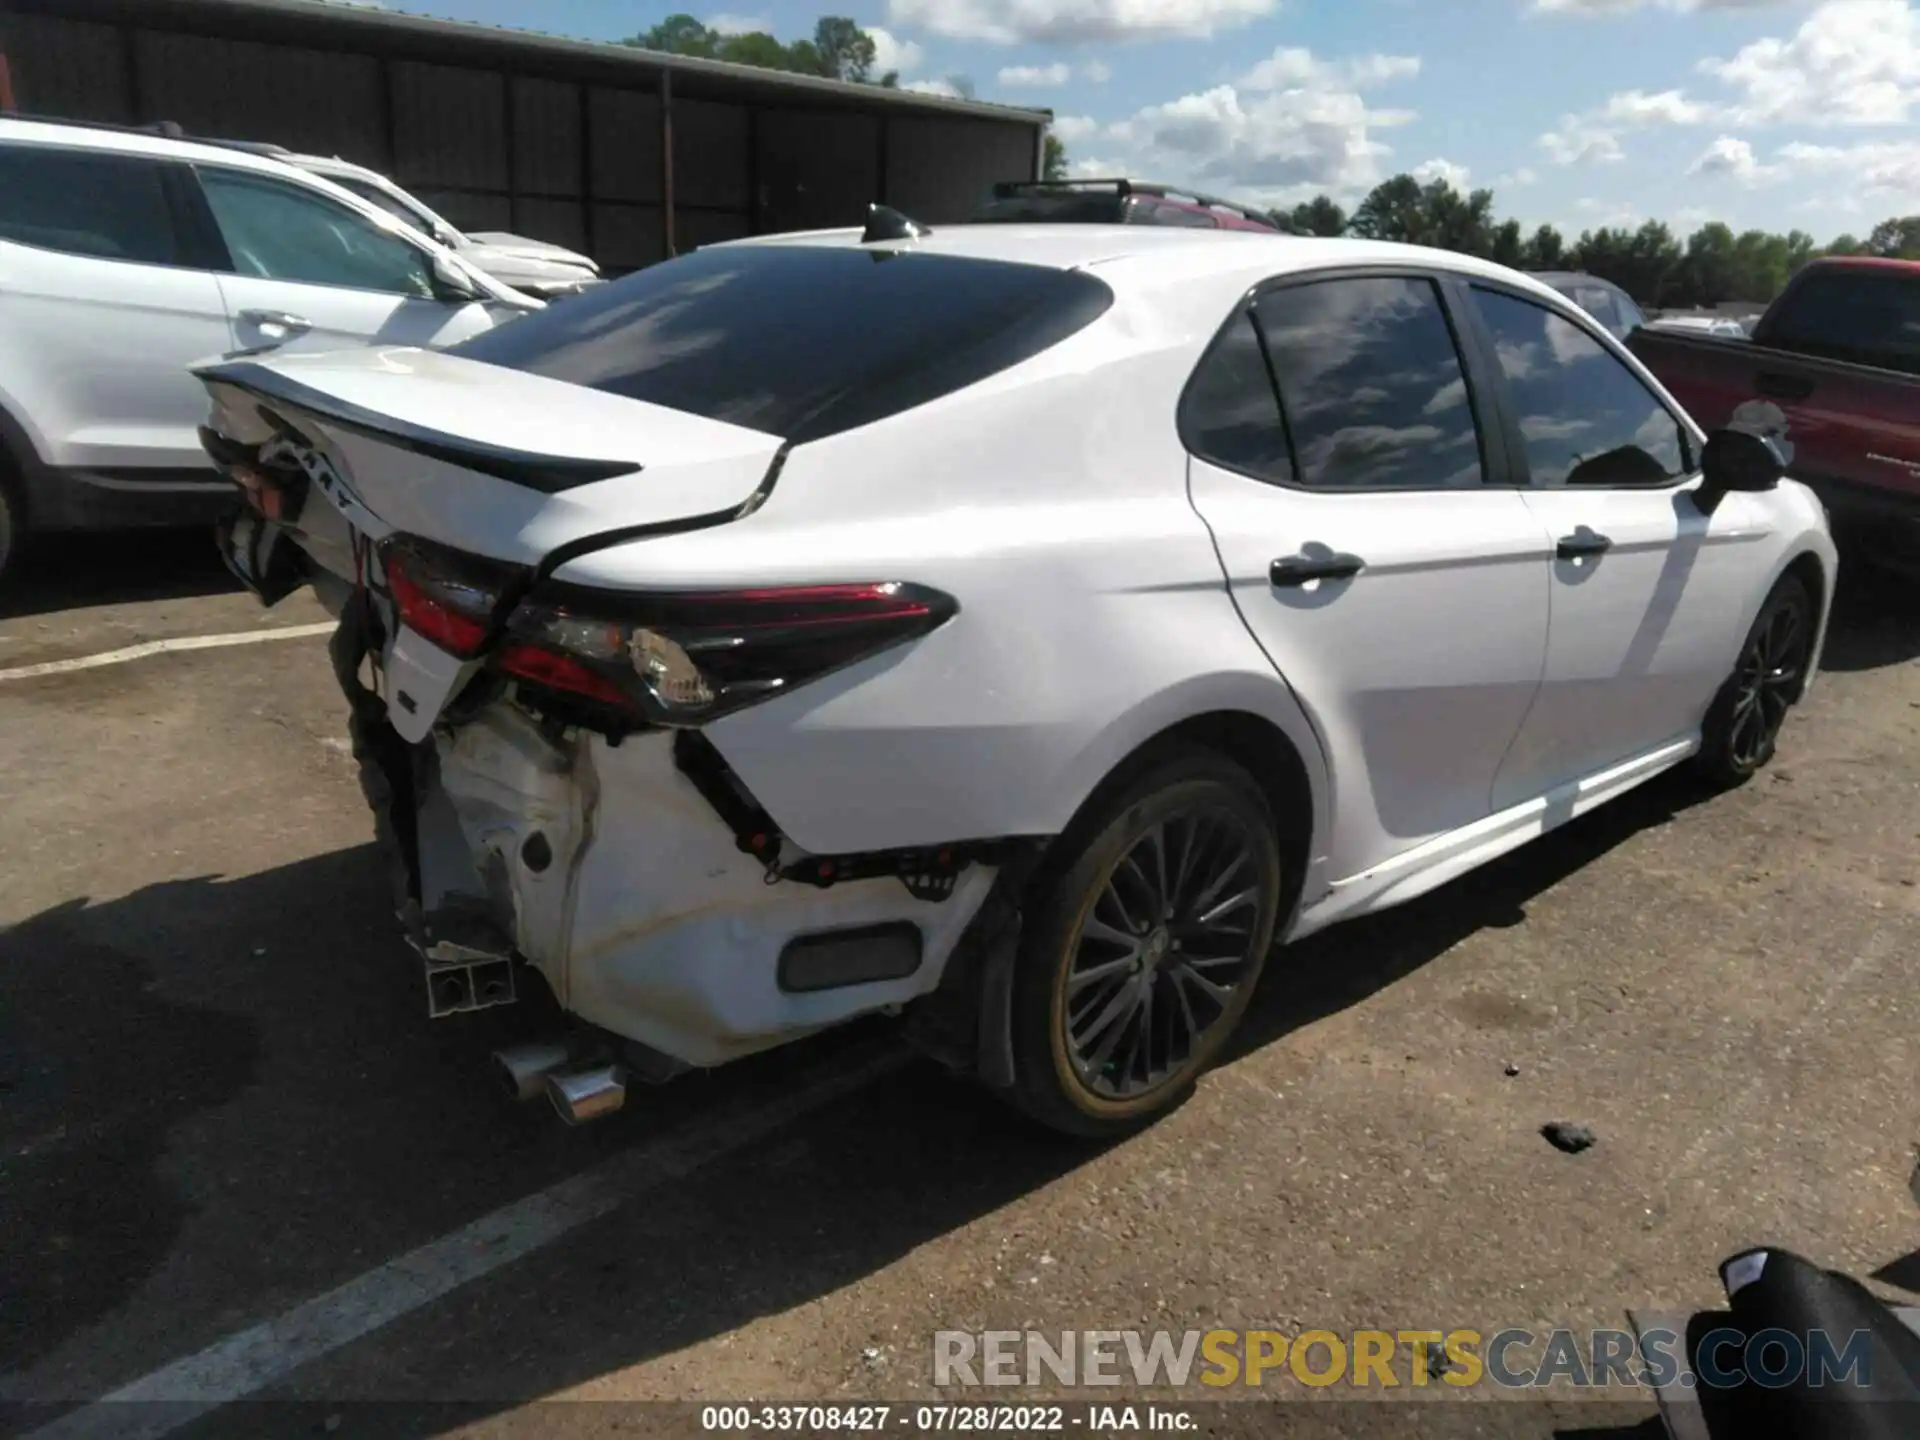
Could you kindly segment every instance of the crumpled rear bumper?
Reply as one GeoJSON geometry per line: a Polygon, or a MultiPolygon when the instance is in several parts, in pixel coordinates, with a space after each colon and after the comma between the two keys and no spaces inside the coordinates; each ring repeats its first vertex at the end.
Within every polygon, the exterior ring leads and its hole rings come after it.
{"type": "MultiPolygon", "coordinates": [[[[617,745],[589,731],[554,734],[507,700],[496,700],[435,741],[418,766],[412,877],[425,917],[483,908],[518,955],[541,971],[564,1008],[590,1023],[690,1065],[711,1067],[870,1012],[901,1006],[937,987],[948,957],[991,888],[996,871],[981,864],[967,869],[944,901],[918,900],[894,877],[855,880],[823,888],[787,881],[769,883],[765,863],[742,851],[734,835],[676,763],[670,734],[633,735],[617,745]],[[791,990],[782,980],[782,954],[795,939],[903,925],[917,930],[919,961],[910,973],[821,989],[791,990]]],[[[400,841],[408,827],[396,821],[389,826],[400,841]]]]}

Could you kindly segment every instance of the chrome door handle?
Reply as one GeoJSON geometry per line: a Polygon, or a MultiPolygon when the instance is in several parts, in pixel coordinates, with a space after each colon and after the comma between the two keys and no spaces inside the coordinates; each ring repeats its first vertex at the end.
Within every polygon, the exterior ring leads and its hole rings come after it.
{"type": "Polygon", "coordinates": [[[313,328],[312,323],[304,318],[281,311],[249,309],[239,312],[240,319],[265,331],[282,331],[286,339],[308,332],[313,328]]]}

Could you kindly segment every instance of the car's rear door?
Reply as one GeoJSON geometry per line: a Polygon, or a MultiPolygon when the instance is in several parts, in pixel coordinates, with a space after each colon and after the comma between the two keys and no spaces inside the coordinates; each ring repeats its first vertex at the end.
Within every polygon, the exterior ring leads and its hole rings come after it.
{"type": "Polygon", "coordinates": [[[1337,797],[1327,867],[1334,877],[1356,878],[1429,841],[1488,817],[1494,777],[1538,690],[1547,641],[1550,551],[1546,531],[1507,479],[1506,453],[1456,336],[1457,282],[1416,270],[1370,270],[1279,279],[1238,309],[1198,367],[1180,407],[1193,502],[1211,529],[1241,615],[1308,712],[1328,752],[1337,797]]]}
{"type": "Polygon", "coordinates": [[[0,340],[12,357],[0,370],[0,398],[35,435],[48,465],[122,477],[126,484],[174,472],[213,478],[196,434],[206,412],[205,393],[187,367],[231,348],[227,318],[216,278],[176,222],[173,188],[187,167],[146,156],[63,145],[0,141],[0,340]]]}
{"type": "Polygon", "coordinates": [[[1708,515],[1693,502],[1700,453],[1679,418],[1596,333],[1589,318],[1496,283],[1476,281],[1470,288],[1473,323],[1481,327],[1502,378],[1489,396],[1499,404],[1526,501],[1554,538],[1550,636],[1543,686],[1494,787],[1495,806],[1511,805],[1575,781],[1598,786],[1603,771],[1687,741],[1728,672],[1768,563],[1775,507],[1762,495],[1730,494],[1708,515]]]}
{"type": "Polygon", "coordinates": [[[436,299],[431,252],[399,233],[300,182],[235,167],[200,165],[195,168],[210,216],[231,258],[231,270],[220,278],[238,348],[247,353],[322,351],[375,343],[443,348],[491,327],[496,321],[483,302],[436,299]]]}

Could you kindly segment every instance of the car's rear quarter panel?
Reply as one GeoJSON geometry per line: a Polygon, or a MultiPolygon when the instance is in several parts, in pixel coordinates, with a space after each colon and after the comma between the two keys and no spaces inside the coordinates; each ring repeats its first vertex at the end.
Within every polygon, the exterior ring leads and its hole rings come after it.
{"type": "Polygon", "coordinates": [[[904,580],[934,586],[959,600],[960,614],[934,634],[715,723],[707,734],[791,839],[820,854],[1061,831],[1103,777],[1142,742],[1194,715],[1232,709],[1264,717],[1293,741],[1323,797],[1318,749],[1300,710],[1235,614],[1209,534],[1186,498],[1186,457],[1173,424],[1177,397],[1203,342],[1120,307],[1104,321],[1035,361],[927,407],[793,451],[766,506],[739,523],[590,554],[562,569],[562,578],[609,586],[904,580]]]}

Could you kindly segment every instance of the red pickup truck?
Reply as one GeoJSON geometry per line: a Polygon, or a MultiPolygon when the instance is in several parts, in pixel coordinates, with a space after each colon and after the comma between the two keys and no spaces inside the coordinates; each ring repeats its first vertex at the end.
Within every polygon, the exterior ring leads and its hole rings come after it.
{"type": "Polygon", "coordinates": [[[1734,423],[1771,432],[1794,448],[1789,473],[1815,490],[1827,505],[1839,545],[1864,558],[1920,573],[1920,262],[1833,256],[1800,269],[1745,340],[1641,327],[1625,343],[1708,432],[1734,423]]]}

